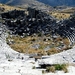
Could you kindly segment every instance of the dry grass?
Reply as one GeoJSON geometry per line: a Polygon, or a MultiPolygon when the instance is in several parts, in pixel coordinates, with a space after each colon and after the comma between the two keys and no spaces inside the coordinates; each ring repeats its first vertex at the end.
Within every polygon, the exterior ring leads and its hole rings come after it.
{"type": "Polygon", "coordinates": [[[51,15],[60,20],[62,19],[66,19],[70,17],[70,14],[68,13],[63,13],[57,12],[53,12],[51,15]]]}
{"type": "Polygon", "coordinates": [[[66,38],[64,39],[63,40],[64,44],[67,46],[69,46],[70,43],[68,39],[66,38]]]}
{"type": "Polygon", "coordinates": [[[49,55],[61,52],[55,48],[51,48],[51,49],[47,51],[47,54],[49,55]]]}
{"type": "Polygon", "coordinates": [[[25,10],[25,9],[17,7],[5,5],[6,4],[0,4],[0,7],[6,9],[2,12],[12,11],[10,10],[16,10],[14,9],[19,10],[25,10]]]}
{"type": "Polygon", "coordinates": [[[57,53],[62,51],[63,50],[63,46],[61,50],[60,50],[56,48],[62,45],[61,42],[62,40],[64,45],[65,45],[66,51],[69,44],[68,40],[67,39],[63,39],[60,37],[54,40],[55,39],[52,40],[44,41],[44,38],[36,36],[35,37],[33,36],[28,36],[23,38],[19,36],[14,36],[10,37],[10,34],[7,39],[7,43],[9,44],[11,48],[19,52],[24,53],[32,54],[37,53],[39,55],[44,55],[48,54],[49,55],[57,53]],[[50,46],[50,49],[47,51],[45,51],[45,48],[48,46],[50,46]],[[37,44],[39,44],[39,47],[37,48],[32,47],[37,44]],[[12,39],[13,41],[13,43],[9,43],[11,42],[12,39]],[[9,42],[9,40],[10,40],[10,41],[9,42]],[[67,46],[66,47],[66,45],[67,45],[67,46]]]}
{"type": "Polygon", "coordinates": [[[45,74],[47,72],[44,70],[42,70],[42,74],[45,74]]]}
{"type": "Polygon", "coordinates": [[[65,9],[59,12],[66,13],[70,13],[71,14],[75,12],[75,7],[70,8],[66,9],[65,9]]]}
{"type": "Polygon", "coordinates": [[[10,47],[17,51],[23,53],[27,52],[26,51],[26,48],[29,46],[25,44],[14,44],[9,46],[12,46],[10,47]]]}
{"type": "Polygon", "coordinates": [[[50,71],[54,73],[55,72],[55,68],[56,67],[52,66],[50,67],[50,71]]]}
{"type": "Polygon", "coordinates": [[[51,12],[50,10],[49,14],[50,14],[59,20],[64,19],[66,19],[70,17],[70,15],[74,13],[75,11],[75,7],[69,8],[71,7],[61,10],[55,10],[51,12]]]}

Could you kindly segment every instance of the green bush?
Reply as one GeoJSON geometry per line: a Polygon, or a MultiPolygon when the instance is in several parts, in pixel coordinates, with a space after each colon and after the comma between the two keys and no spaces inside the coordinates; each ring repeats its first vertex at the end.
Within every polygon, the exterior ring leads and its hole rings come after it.
{"type": "Polygon", "coordinates": [[[65,64],[54,64],[56,65],[46,67],[46,72],[53,72],[53,74],[56,70],[60,71],[64,71],[64,73],[67,73],[68,72],[67,67],[67,65],[65,64]]]}
{"type": "Polygon", "coordinates": [[[57,64],[55,66],[55,70],[62,70],[63,69],[63,65],[57,64]]]}
{"type": "Polygon", "coordinates": [[[32,69],[35,69],[37,67],[33,66],[32,69]]]}
{"type": "Polygon", "coordinates": [[[55,70],[63,70],[66,74],[68,72],[67,68],[67,64],[56,64],[55,66],[55,70]]]}
{"type": "Polygon", "coordinates": [[[42,70],[42,74],[46,73],[45,72],[45,70],[42,70]]]}
{"type": "Polygon", "coordinates": [[[49,72],[50,72],[50,67],[46,67],[46,71],[49,72]]]}

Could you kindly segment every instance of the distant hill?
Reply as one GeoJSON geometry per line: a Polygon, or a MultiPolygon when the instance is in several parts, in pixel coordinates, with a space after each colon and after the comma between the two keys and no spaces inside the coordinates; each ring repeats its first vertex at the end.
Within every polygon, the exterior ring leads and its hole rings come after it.
{"type": "Polygon", "coordinates": [[[46,4],[48,4],[52,6],[59,6],[64,5],[71,6],[75,6],[75,0],[37,0],[46,4]]]}
{"type": "Polygon", "coordinates": [[[75,0],[0,0],[1,3],[7,3],[12,5],[16,5],[20,4],[18,5],[25,4],[29,4],[34,5],[38,4],[38,1],[52,6],[59,6],[64,5],[71,6],[75,6],[75,0]]]}
{"type": "Polygon", "coordinates": [[[36,8],[40,10],[47,11],[48,10],[52,10],[54,9],[50,6],[47,6],[43,3],[36,0],[0,0],[0,3],[2,3],[14,6],[25,7],[26,6],[27,8],[27,6],[36,8]]]}
{"type": "Polygon", "coordinates": [[[35,3],[35,0],[0,0],[1,4],[2,3],[8,4],[7,3],[12,5],[16,5],[25,4],[31,4],[35,3]]]}
{"type": "Polygon", "coordinates": [[[0,3],[5,3],[9,1],[10,0],[0,0],[0,3]]]}

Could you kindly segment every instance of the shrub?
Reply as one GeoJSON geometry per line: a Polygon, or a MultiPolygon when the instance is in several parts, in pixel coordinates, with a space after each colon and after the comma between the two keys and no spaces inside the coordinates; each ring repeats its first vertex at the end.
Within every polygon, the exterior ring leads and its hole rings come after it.
{"type": "Polygon", "coordinates": [[[40,31],[38,34],[38,37],[42,36],[42,33],[40,31]]]}
{"type": "Polygon", "coordinates": [[[49,72],[50,72],[50,67],[46,67],[46,71],[49,72]]]}
{"type": "Polygon", "coordinates": [[[45,72],[45,70],[42,70],[42,74],[46,73],[45,72]]]}
{"type": "Polygon", "coordinates": [[[50,67],[46,67],[46,71],[49,72],[53,72],[54,74],[55,70],[55,67],[53,66],[48,66],[50,67]]]}
{"type": "Polygon", "coordinates": [[[62,70],[63,69],[63,65],[57,64],[55,66],[56,71],[57,70],[62,70]]]}
{"type": "Polygon", "coordinates": [[[37,40],[33,38],[33,39],[30,40],[34,42],[35,40],[37,40]]]}
{"type": "Polygon", "coordinates": [[[68,72],[67,67],[67,65],[65,64],[54,64],[56,65],[46,67],[46,72],[53,72],[53,74],[56,70],[60,71],[64,71],[64,73],[67,73],[68,72]]]}
{"type": "Polygon", "coordinates": [[[50,67],[50,71],[54,73],[55,72],[55,68],[56,67],[52,66],[50,67]]]}
{"type": "Polygon", "coordinates": [[[59,51],[55,48],[53,48],[47,51],[48,56],[49,55],[57,53],[59,53],[59,51]]]}
{"type": "Polygon", "coordinates": [[[35,69],[37,67],[33,66],[32,69],[35,69]]]}
{"type": "Polygon", "coordinates": [[[68,72],[67,68],[67,64],[56,64],[55,66],[55,70],[63,70],[66,74],[68,72]]]}
{"type": "Polygon", "coordinates": [[[63,68],[64,73],[67,73],[68,71],[68,69],[67,68],[63,68]]]}

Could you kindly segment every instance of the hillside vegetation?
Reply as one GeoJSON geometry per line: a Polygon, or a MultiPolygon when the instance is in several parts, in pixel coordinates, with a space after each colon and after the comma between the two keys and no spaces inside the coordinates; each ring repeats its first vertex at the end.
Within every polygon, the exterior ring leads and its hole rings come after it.
{"type": "Polygon", "coordinates": [[[67,8],[58,10],[57,7],[56,7],[54,11],[49,12],[49,14],[53,16],[57,19],[60,20],[64,19],[68,19],[70,16],[71,15],[75,12],[75,7],[72,7],[68,8],[70,7],[67,8]]]}
{"type": "Polygon", "coordinates": [[[68,39],[67,38],[61,39],[63,38],[59,37],[56,39],[51,38],[48,36],[49,37],[44,36],[40,37],[42,36],[36,36],[38,35],[34,36],[28,36],[26,37],[14,36],[11,37],[10,35],[7,39],[7,43],[11,46],[10,47],[19,52],[23,53],[32,54],[45,55],[49,55],[54,54],[60,52],[64,50],[66,50],[70,48],[69,46],[70,44],[68,39]]]}
{"type": "Polygon", "coordinates": [[[0,9],[3,9],[2,13],[3,12],[7,12],[12,10],[16,10],[14,9],[19,10],[25,10],[25,9],[13,6],[10,6],[3,4],[0,3],[0,9]]]}

